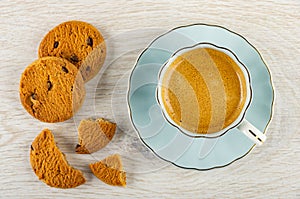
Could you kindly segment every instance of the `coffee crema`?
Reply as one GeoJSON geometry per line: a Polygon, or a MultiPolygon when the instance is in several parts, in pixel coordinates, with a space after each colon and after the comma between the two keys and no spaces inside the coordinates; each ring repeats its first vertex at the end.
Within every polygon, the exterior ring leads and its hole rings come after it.
{"type": "Polygon", "coordinates": [[[242,70],[230,56],[221,51],[210,48],[196,48],[179,55],[167,68],[162,78],[161,93],[162,101],[166,112],[173,121],[180,127],[193,133],[200,134],[215,133],[225,128],[235,121],[239,116],[245,104],[247,96],[247,89],[246,80],[242,70]]]}

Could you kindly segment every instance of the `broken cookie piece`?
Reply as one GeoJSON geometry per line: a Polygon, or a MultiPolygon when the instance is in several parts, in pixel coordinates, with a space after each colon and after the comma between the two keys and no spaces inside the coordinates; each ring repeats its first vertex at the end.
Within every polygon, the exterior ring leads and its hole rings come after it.
{"type": "Polygon", "coordinates": [[[78,130],[78,140],[79,144],[77,144],[76,149],[75,149],[77,153],[83,154],[87,154],[95,152],[101,149],[107,145],[112,139],[115,133],[116,129],[116,124],[103,119],[104,118],[99,118],[101,119],[91,120],[93,119],[82,120],[79,125],[78,130]]]}
{"type": "Polygon", "coordinates": [[[78,186],[82,184],[86,181],[81,171],[74,168],[69,165],[66,159],[64,154],[58,148],[55,143],[54,137],[51,131],[45,128],[35,139],[32,143],[30,151],[30,161],[32,168],[37,176],[41,180],[51,187],[62,188],[73,188],[78,186]]]}
{"type": "Polygon", "coordinates": [[[102,160],[98,162],[89,165],[90,168],[94,175],[99,179],[107,184],[117,186],[121,186],[125,187],[126,185],[126,172],[121,170],[123,170],[123,168],[120,156],[118,154],[114,154],[114,155],[109,156],[102,160]]]}

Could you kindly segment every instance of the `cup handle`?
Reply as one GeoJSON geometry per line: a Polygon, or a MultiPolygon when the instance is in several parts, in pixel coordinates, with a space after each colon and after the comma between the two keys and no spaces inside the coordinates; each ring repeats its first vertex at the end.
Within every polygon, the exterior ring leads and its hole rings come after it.
{"type": "Polygon", "coordinates": [[[264,134],[249,122],[247,120],[243,120],[237,128],[241,131],[249,138],[255,143],[258,145],[261,145],[264,141],[265,143],[266,138],[267,138],[265,134],[264,134]]]}

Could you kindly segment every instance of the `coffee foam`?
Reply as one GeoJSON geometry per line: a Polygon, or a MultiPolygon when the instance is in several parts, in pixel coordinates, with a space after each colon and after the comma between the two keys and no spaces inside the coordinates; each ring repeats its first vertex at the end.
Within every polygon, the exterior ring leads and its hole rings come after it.
{"type": "Polygon", "coordinates": [[[209,48],[198,48],[186,52],[177,57],[168,67],[163,77],[162,84],[162,99],[167,113],[176,124],[189,131],[200,134],[213,133],[222,130],[236,120],[242,110],[245,103],[246,95],[246,83],[244,75],[240,68],[229,56],[222,52],[209,48]]]}

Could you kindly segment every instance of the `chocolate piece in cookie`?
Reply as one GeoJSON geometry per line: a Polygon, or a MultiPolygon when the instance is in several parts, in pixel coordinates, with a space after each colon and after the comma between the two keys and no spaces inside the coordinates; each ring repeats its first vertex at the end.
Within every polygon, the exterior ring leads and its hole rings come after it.
{"type": "Polygon", "coordinates": [[[30,161],[32,168],[37,176],[41,180],[51,187],[62,188],[72,188],[78,186],[82,184],[86,181],[81,171],[73,168],[68,163],[66,159],[64,154],[58,148],[55,143],[54,137],[50,130],[44,129],[35,139],[32,143],[30,151],[30,161]]]}
{"type": "Polygon", "coordinates": [[[87,120],[82,120],[78,128],[78,136],[79,144],[77,144],[76,149],[75,149],[77,153],[86,154],[95,152],[101,149],[107,145],[112,139],[115,133],[116,129],[116,124],[105,120],[101,118],[96,120],[95,121],[91,119],[87,120]]]}
{"type": "Polygon", "coordinates": [[[80,108],[84,100],[85,92],[84,82],[80,73],[76,67],[65,59],[54,57],[45,57],[37,60],[27,67],[21,76],[20,85],[20,99],[22,104],[27,111],[29,113],[34,117],[42,121],[51,123],[64,121],[72,117],[75,112],[80,108]]]}
{"type": "Polygon", "coordinates": [[[52,56],[60,57],[66,59],[75,65],[81,71],[84,81],[86,82],[93,78],[99,71],[103,64],[106,56],[106,47],[104,39],[100,32],[93,26],[85,22],[77,21],[69,21],[61,24],[52,29],[44,38],[40,44],[39,49],[39,57],[52,56]]]}

